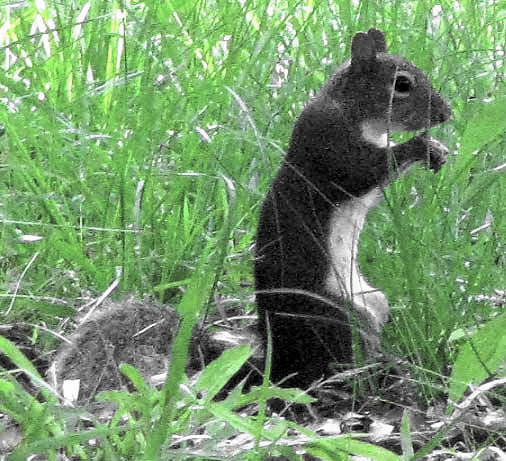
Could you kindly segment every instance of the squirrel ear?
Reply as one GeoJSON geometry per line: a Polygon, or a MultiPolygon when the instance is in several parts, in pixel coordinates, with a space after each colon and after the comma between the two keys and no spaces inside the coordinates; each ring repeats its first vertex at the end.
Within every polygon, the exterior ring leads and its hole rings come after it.
{"type": "Polygon", "coordinates": [[[351,60],[351,67],[364,71],[371,68],[376,60],[376,50],[375,43],[372,38],[367,33],[359,32],[354,36],[351,49],[352,53],[351,60]]]}
{"type": "Polygon", "coordinates": [[[352,53],[352,61],[375,59],[376,51],[374,42],[368,34],[360,32],[354,36],[351,49],[352,53]]]}
{"type": "Polygon", "coordinates": [[[376,61],[376,52],[386,52],[386,44],[383,32],[378,29],[372,28],[367,33],[359,32],[354,36],[351,49],[352,53],[351,62],[351,67],[358,67],[359,70],[363,71],[367,71],[372,69],[376,61]]]}
{"type": "Polygon", "coordinates": [[[367,33],[368,36],[374,41],[376,52],[386,52],[387,50],[384,33],[380,30],[375,28],[371,28],[367,33]]]}

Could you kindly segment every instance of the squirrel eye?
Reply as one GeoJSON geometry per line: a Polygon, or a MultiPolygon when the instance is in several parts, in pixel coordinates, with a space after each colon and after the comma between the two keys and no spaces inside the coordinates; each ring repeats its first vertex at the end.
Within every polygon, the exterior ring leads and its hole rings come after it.
{"type": "Polygon", "coordinates": [[[394,90],[397,96],[408,96],[410,91],[413,87],[413,82],[409,75],[399,73],[396,77],[394,86],[394,90]]]}

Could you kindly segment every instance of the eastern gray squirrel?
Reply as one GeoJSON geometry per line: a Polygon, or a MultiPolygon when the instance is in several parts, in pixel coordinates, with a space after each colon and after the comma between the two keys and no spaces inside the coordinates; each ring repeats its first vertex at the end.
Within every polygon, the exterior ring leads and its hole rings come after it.
{"type": "Polygon", "coordinates": [[[339,66],[317,96],[308,103],[296,121],[287,153],[261,208],[256,245],[255,274],[259,320],[259,331],[266,351],[269,335],[272,340],[272,382],[278,382],[291,375],[283,384],[305,388],[328,372],[330,363],[349,363],[353,360],[352,312],[357,313],[367,353],[374,354],[378,347],[379,331],[388,318],[388,302],[382,292],[368,284],[360,272],[357,257],[358,242],[367,212],[379,202],[384,187],[416,162],[423,161],[436,172],[445,161],[449,150],[424,132],[397,146],[388,139],[393,132],[426,130],[451,118],[450,106],[431,86],[425,73],[403,58],[387,53],[384,34],[379,29],[371,29],[366,33],[357,33],[352,40],[351,59],[339,66]]]}

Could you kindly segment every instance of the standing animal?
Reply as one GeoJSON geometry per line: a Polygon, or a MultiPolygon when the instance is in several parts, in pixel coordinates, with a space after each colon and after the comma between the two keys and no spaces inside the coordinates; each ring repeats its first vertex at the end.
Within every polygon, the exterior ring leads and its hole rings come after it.
{"type": "Polygon", "coordinates": [[[451,112],[449,105],[431,86],[426,74],[404,58],[387,53],[384,34],[379,29],[371,29],[366,33],[357,33],[352,40],[351,59],[339,66],[316,97],[308,103],[296,121],[287,153],[261,208],[256,244],[255,273],[260,334],[266,351],[269,337],[272,341],[272,363],[271,378],[275,383],[286,378],[283,385],[306,387],[329,371],[329,363],[352,363],[354,347],[352,324],[358,320],[366,353],[373,354],[379,347],[379,331],[388,318],[388,303],[385,295],[366,281],[359,269],[357,255],[360,233],[369,210],[378,204],[387,185],[416,162],[424,162],[436,172],[445,161],[448,151],[444,145],[423,132],[404,143],[396,145],[390,141],[390,133],[425,130],[449,119],[451,112]]]}

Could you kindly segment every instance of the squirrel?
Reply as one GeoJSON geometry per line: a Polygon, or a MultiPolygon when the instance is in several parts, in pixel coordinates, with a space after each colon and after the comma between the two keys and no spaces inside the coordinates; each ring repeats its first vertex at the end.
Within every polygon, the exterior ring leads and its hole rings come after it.
{"type": "Polygon", "coordinates": [[[444,145],[423,132],[404,143],[396,145],[390,140],[390,133],[397,132],[426,130],[449,119],[452,113],[449,105],[431,85],[426,74],[404,58],[388,54],[383,32],[373,28],[366,33],[357,33],[352,40],[351,59],[340,65],[319,93],[305,107],[295,123],[288,150],[261,208],[257,234],[254,267],[257,306],[259,317],[258,329],[265,351],[270,338],[272,342],[271,380],[285,386],[305,388],[322,376],[328,376],[330,363],[344,364],[352,362],[354,354],[353,318],[358,320],[366,355],[373,356],[378,352],[380,331],[388,316],[389,307],[385,295],[366,281],[358,266],[357,253],[359,238],[368,211],[377,205],[386,186],[416,162],[424,162],[435,172],[445,163],[449,151],[444,145]]]}

